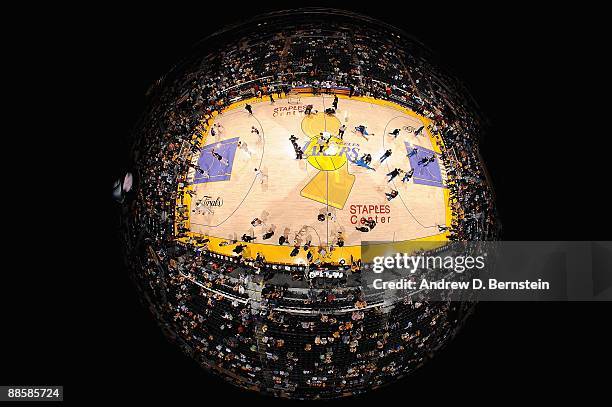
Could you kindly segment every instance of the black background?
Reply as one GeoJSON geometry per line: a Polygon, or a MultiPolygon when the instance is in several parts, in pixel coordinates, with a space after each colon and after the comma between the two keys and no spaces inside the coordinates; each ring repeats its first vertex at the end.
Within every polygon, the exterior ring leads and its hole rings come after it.
{"type": "MultiPolygon", "coordinates": [[[[148,311],[142,307],[123,266],[116,231],[116,213],[107,191],[127,163],[127,136],[145,106],[145,91],[200,39],[228,23],[270,10],[297,7],[298,3],[270,4],[212,4],[200,9],[89,10],[79,25],[90,29],[71,34],[85,37],[89,54],[76,84],[86,96],[72,102],[87,104],[88,140],[79,147],[87,152],[83,185],[98,185],[93,199],[75,192],[81,225],[68,232],[87,229],[90,234],[62,246],[61,277],[51,286],[27,302],[11,301],[8,309],[13,316],[4,320],[16,328],[6,331],[0,367],[0,384],[64,384],[67,400],[91,399],[166,402],[178,405],[207,401],[213,394],[229,402],[258,402],[263,396],[238,390],[204,371],[164,339],[148,311]]],[[[607,173],[598,121],[584,97],[584,89],[598,86],[595,74],[584,71],[584,61],[593,55],[587,48],[597,30],[586,31],[574,25],[581,17],[574,10],[557,17],[517,4],[496,10],[444,8],[440,5],[416,5],[403,10],[394,3],[377,2],[366,6],[334,4],[338,7],[361,12],[404,29],[434,50],[443,62],[464,81],[491,124],[481,150],[493,179],[505,240],[609,240],[603,174],[607,173]]],[[[610,304],[544,303],[482,303],[459,336],[430,362],[402,382],[358,398],[367,402],[390,402],[399,396],[405,403],[483,400],[487,392],[499,393],[495,400],[556,397],[571,394],[593,395],[603,390],[611,360],[610,304]]],[[[334,403],[353,403],[358,399],[346,399],[334,403]]],[[[276,399],[262,398],[270,404],[276,399]]]]}

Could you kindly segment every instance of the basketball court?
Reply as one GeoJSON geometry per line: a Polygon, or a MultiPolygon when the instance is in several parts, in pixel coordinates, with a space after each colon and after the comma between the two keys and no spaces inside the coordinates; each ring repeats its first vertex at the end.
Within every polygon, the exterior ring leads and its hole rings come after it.
{"type": "Polygon", "coordinates": [[[240,242],[244,234],[255,237],[242,253],[246,257],[255,257],[259,252],[270,262],[293,264],[305,262],[306,252],[302,249],[296,257],[290,255],[295,243],[303,246],[309,242],[314,255],[334,262],[360,259],[359,247],[362,241],[404,242],[418,240],[446,240],[445,233],[440,233],[438,226],[451,225],[445,169],[439,156],[440,148],[428,131],[429,120],[397,104],[372,98],[339,96],[338,109],[330,115],[324,111],[332,106],[333,95],[304,95],[278,99],[273,103],[266,97],[231,105],[211,121],[200,152],[193,160],[205,173],[190,170],[190,187],[195,193],[193,198],[186,194],[182,202],[189,207],[189,236],[204,236],[210,239],[209,251],[233,256],[234,241],[240,242]],[[296,150],[290,139],[293,134],[296,145],[303,151],[303,159],[296,159],[296,150]],[[396,168],[405,171],[389,182],[388,174],[396,168]],[[392,154],[381,163],[380,158],[389,148],[392,154]],[[279,246],[279,236],[287,236],[288,243],[279,246]],[[404,175],[411,170],[415,171],[407,182],[403,182],[404,175]],[[371,162],[367,164],[360,159],[367,154],[371,154],[371,162]],[[252,106],[252,116],[244,108],[246,102],[252,106]],[[373,229],[364,220],[374,219],[376,223],[373,229]],[[338,133],[342,125],[347,126],[342,138],[338,133]],[[395,190],[398,195],[388,201],[388,194],[395,190]],[[358,126],[365,126],[364,133],[355,130],[358,126]],[[312,105],[312,112],[305,115],[308,105],[312,105]],[[397,136],[389,134],[396,129],[401,130],[397,136]]]}

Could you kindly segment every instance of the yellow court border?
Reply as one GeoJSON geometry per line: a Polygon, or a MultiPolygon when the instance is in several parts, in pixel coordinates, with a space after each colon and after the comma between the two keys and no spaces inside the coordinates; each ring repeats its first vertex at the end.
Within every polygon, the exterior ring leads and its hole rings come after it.
{"type": "MultiPolygon", "coordinates": [[[[296,257],[289,256],[294,246],[281,246],[273,244],[238,242],[246,247],[242,253],[244,259],[255,259],[258,253],[262,255],[267,262],[281,264],[294,265],[307,264],[306,253],[302,248],[296,257]]],[[[433,150],[439,155],[442,151],[440,146],[444,144],[441,139],[432,135],[428,127],[433,123],[430,119],[396,103],[367,96],[356,96],[336,95],[342,99],[355,100],[392,108],[420,120],[425,127],[425,131],[431,142],[433,150]]],[[[313,254],[313,262],[318,260],[334,264],[338,264],[342,261],[349,265],[351,260],[361,260],[361,245],[352,246],[336,247],[331,252],[319,253],[318,248],[313,246],[309,251],[313,254]]],[[[183,244],[201,245],[195,240],[208,239],[208,250],[213,253],[230,257],[237,255],[233,251],[235,244],[229,244],[227,239],[202,234],[189,231],[186,236],[176,239],[183,244]]],[[[429,236],[400,242],[384,243],[394,250],[400,252],[408,246],[411,251],[419,249],[414,246],[414,242],[425,242],[427,248],[431,248],[433,244],[442,246],[448,239],[447,233],[443,232],[429,236]]],[[[184,192],[182,198],[180,197],[181,187],[179,187],[175,210],[175,219],[180,219],[178,205],[182,204],[187,210],[188,217],[181,221],[183,226],[190,231],[191,205],[191,196],[186,192],[194,189],[192,184],[182,188],[184,192]]],[[[218,114],[215,110],[212,114],[209,127],[205,125],[206,121],[202,119],[199,126],[206,126],[204,132],[199,130],[192,136],[192,140],[196,140],[201,136],[200,148],[204,146],[215,118],[218,114]]],[[[263,98],[253,97],[233,103],[222,109],[223,112],[231,111],[249,104],[268,102],[263,98]]],[[[446,227],[451,227],[452,217],[448,188],[444,188],[445,218],[446,227]]],[[[302,97],[318,97],[326,94],[302,93],[302,97]]],[[[177,237],[179,221],[175,221],[174,233],[177,237]]],[[[282,97],[275,100],[285,99],[282,97]]]]}

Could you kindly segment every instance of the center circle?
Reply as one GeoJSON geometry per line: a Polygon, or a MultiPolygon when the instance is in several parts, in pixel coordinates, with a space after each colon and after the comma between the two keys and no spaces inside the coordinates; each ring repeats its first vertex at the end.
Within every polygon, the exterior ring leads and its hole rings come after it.
{"type": "Polygon", "coordinates": [[[307,161],[315,168],[322,171],[332,171],[340,169],[347,162],[346,151],[343,140],[337,137],[341,124],[340,120],[334,115],[326,114],[322,112],[317,112],[304,117],[301,124],[302,129],[305,134],[310,137],[310,141],[306,149],[307,161]]]}
{"type": "Polygon", "coordinates": [[[347,162],[346,151],[343,140],[337,137],[328,135],[328,132],[323,132],[319,135],[311,138],[306,150],[308,156],[307,161],[315,168],[322,171],[334,171],[340,169],[347,162]]]}
{"type": "Polygon", "coordinates": [[[328,132],[333,135],[337,135],[341,124],[340,120],[334,115],[326,114],[322,112],[319,112],[304,116],[301,125],[304,134],[312,138],[315,137],[319,137],[322,132],[328,132]]]}

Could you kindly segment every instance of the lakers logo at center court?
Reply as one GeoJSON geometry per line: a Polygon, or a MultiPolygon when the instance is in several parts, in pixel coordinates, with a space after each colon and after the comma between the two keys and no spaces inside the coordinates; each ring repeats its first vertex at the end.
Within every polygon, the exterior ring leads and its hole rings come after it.
{"type": "Polygon", "coordinates": [[[347,156],[348,148],[341,139],[331,134],[337,134],[341,123],[335,116],[320,113],[305,117],[302,123],[303,132],[311,137],[310,141],[305,150],[308,155],[307,162],[319,171],[301,191],[301,196],[341,209],[343,208],[347,200],[355,180],[355,176],[348,173],[347,156]]]}

